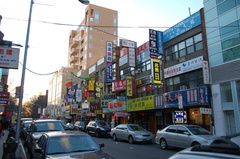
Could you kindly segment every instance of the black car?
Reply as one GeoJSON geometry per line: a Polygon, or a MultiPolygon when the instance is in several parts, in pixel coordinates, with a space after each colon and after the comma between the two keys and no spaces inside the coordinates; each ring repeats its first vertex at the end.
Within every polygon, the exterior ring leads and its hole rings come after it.
{"type": "Polygon", "coordinates": [[[110,135],[111,129],[111,127],[104,121],[100,120],[96,120],[94,121],[90,121],[86,127],[86,130],[88,134],[93,134],[97,137],[100,137],[104,135],[110,135]]]}
{"type": "Polygon", "coordinates": [[[27,137],[28,132],[26,131],[30,128],[30,124],[33,122],[31,121],[26,120],[28,121],[24,121],[21,123],[20,130],[21,128],[20,133],[20,137],[24,139],[28,138],[27,137]]]}
{"type": "Polygon", "coordinates": [[[48,159],[52,158],[57,159],[73,159],[71,158],[78,159],[88,158],[91,159],[104,159],[102,158],[109,159],[113,159],[113,157],[103,152],[101,148],[104,147],[104,144],[96,144],[96,142],[87,134],[83,132],[77,131],[59,131],[57,132],[50,132],[42,134],[35,147],[33,157],[34,155],[34,159],[48,159]]]}
{"type": "Polygon", "coordinates": [[[74,129],[77,130],[86,131],[86,126],[87,126],[89,122],[87,121],[76,121],[74,124],[74,129]]]}
{"type": "Polygon", "coordinates": [[[65,130],[62,124],[59,120],[49,119],[45,119],[41,120],[36,120],[32,121],[31,125],[30,126],[27,130],[28,131],[27,138],[24,144],[28,149],[30,154],[34,153],[33,152],[34,146],[37,141],[43,133],[53,131],[63,131],[65,130]]]}

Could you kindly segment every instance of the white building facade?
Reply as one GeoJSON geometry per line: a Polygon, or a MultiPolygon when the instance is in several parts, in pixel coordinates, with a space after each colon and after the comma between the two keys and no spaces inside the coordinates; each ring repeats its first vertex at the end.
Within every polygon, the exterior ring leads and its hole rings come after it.
{"type": "Polygon", "coordinates": [[[209,61],[211,76],[212,100],[215,133],[218,135],[228,135],[233,134],[240,131],[240,64],[240,0],[203,0],[204,4],[204,9],[206,29],[208,48],[209,61]]]}

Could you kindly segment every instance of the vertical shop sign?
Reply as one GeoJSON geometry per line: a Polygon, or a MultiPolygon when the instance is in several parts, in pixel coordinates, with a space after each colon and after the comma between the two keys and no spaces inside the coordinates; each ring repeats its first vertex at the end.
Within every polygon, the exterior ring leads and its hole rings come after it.
{"type": "Polygon", "coordinates": [[[95,89],[95,81],[93,80],[89,80],[89,91],[94,91],[95,89]]]}
{"type": "Polygon", "coordinates": [[[153,83],[160,84],[161,84],[160,71],[160,60],[154,59],[152,59],[152,69],[153,67],[152,71],[153,83]]]}
{"type": "Polygon", "coordinates": [[[149,37],[150,53],[150,57],[153,58],[158,58],[158,56],[163,54],[163,43],[162,41],[163,37],[162,39],[163,34],[162,32],[150,29],[149,30],[149,37]]]}
{"type": "Polygon", "coordinates": [[[132,76],[126,76],[126,81],[127,79],[126,86],[126,92],[127,90],[126,94],[127,92],[127,96],[132,96],[133,92],[132,85],[132,76]]]}
{"type": "Polygon", "coordinates": [[[107,62],[106,65],[107,65],[106,70],[107,68],[106,73],[106,81],[107,83],[111,83],[112,81],[112,63],[111,62],[107,62]]]}
{"type": "Polygon", "coordinates": [[[76,88],[76,102],[81,102],[82,100],[82,88],[76,88]]]}
{"type": "Polygon", "coordinates": [[[204,60],[203,61],[203,74],[204,84],[210,84],[209,70],[208,61],[204,60]]]}
{"type": "Polygon", "coordinates": [[[129,48],[129,66],[134,67],[135,67],[135,49],[133,48],[129,48]]]}
{"type": "Polygon", "coordinates": [[[112,62],[112,42],[106,42],[107,48],[107,60],[106,61],[108,62],[112,62]]]}

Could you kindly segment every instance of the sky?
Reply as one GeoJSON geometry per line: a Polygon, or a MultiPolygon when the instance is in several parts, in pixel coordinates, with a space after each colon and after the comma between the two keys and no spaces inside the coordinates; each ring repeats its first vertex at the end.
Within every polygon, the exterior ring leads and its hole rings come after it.
{"type": "MultiPolygon", "coordinates": [[[[52,77],[52,73],[59,70],[63,67],[66,67],[68,58],[69,35],[71,30],[76,30],[84,17],[86,5],[82,4],[77,0],[35,0],[32,11],[32,21],[31,23],[26,66],[27,69],[25,73],[23,101],[26,102],[30,98],[40,92],[44,94],[48,88],[49,81],[52,77]]],[[[125,0],[90,0],[90,4],[92,4],[118,11],[118,38],[136,41],[138,46],[148,41],[148,33],[149,29],[163,31],[183,20],[189,16],[203,8],[203,0],[125,0]]],[[[29,17],[30,0],[0,0],[0,14],[3,17],[1,22],[0,29],[4,34],[4,40],[9,40],[16,44],[20,44],[23,46],[20,50],[19,66],[18,69],[10,69],[9,72],[8,83],[10,86],[10,92],[15,92],[14,88],[21,85],[22,71],[22,66],[24,54],[24,49],[26,38],[28,15],[29,17]]]]}

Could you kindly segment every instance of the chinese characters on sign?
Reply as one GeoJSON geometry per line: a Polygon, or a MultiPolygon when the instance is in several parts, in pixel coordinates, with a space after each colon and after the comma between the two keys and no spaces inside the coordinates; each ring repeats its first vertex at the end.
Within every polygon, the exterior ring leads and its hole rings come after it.
{"type": "Polygon", "coordinates": [[[14,48],[10,48],[0,47],[0,67],[3,68],[18,69],[19,53],[19,49],[14,48]]]}
{"type": "Polygon", "coordinates": [[[107,42],[107,49],[106,47],[107,51],[107,60],[105,61],[109,62],[112,62],[112,42],[107,42]]]}
{"type": "Polygon", "coordinates": [[[152,59],[152,66],[153,70],[152,74],[153,78],[153,83],[160,84],[161,84],[160,71],[160,60],[154,59],[152,59]]]}

